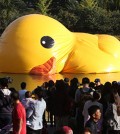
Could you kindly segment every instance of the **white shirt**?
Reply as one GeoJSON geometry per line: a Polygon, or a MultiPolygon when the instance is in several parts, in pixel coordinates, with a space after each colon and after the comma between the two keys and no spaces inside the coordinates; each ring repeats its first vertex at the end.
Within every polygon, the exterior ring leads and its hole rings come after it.
{"type": "Polygon", "coordinates": [[[35,100],[34,107],[29,109],[27,113],[27,116],[29,124],[28,126],[32,129],[35,130],[42,129],[43,127],[43,120],[42,122],[44,112],[46,108],[46,103],[44,99],[40,99],[42,100],[35,100]]]}
{"type": "Polygon", "coordinates": [[[118,123],[118,127],[114,126],[114,130],[120,130],[120,116],[117,115],[117,107],[115,103],[113,103],[112,106],[113,106],[113,110],[114,118],[117,122],[118,123]]]}
{"type": "Polygon", "coordinates": [[[10,95],[11,93],[11,91],[7,88],[3,88],[5,89],[0,89],[3,93],[5,95],[10,95]]]}

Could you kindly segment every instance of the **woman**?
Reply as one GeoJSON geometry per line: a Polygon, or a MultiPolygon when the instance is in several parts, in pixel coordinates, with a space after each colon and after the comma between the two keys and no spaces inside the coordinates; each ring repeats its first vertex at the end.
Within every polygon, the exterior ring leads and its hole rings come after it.
{"type": "Polygon", "coordinates": [[[43,92],[42,87],[38,87],[34,90],[34,94],[36,99],[33,107],[29,107],[31,108],[27,111],[27,124],[28,122],[27,130],[27,134],[41,134],[43,126],[43,120],[42,122],[43,116],[43,114],[46,108],[46,103],[44,99],[43,98],[43,92]]]}

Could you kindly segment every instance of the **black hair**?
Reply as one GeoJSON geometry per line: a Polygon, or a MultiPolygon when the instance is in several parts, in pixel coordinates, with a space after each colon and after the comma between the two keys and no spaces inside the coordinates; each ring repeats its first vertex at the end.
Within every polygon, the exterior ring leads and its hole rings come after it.
{"type": "Polygon", "coordinates": [[[33,94],[29,91],[26,91],[25,94],[25,98],[30,98],[32,95],[33,94]]]}
{"type": "Polygon", "coordinates": [[[93,115],[94,114],[95,114],[97,110],[100,110],[100,107],[96,105],[91,106],[89,109],[88,107],[88,112],[91,118],[93,115]]]}
{"type": "Polygon", "coordinates": [[[94,91],[93,94],[93,102],[95,100],[99,100],[101,97],[101,93],[100,93],[96,91],[94,91]]]}
{"type": "Polygon", "coordinates": [[[19,93],[17,91],[13,91],[11,94],[11,98],[16,101],[17,100],[19,100],[19,93]]]}
{"type": "Polygon", "coordinates": [[[55,85],[54,81],[53,80],[49,80],[48,82],[48,86],[51,87],[55,85]]]}
{"type": "Polygon", "coordinates": [[[68,83],[69,82],[69,78],[65,77],[64,80],[64,81],[68,83]]]}
{"type": "Polygon", "coordinates": [[[85,77],[82,79],[82,84],[89,84],[90,82],[89,78],[85,77]]]}
{"type": "Polygon", "coordinates": [[[22,82],[21,84],[21,88],[24,89],[26,88],[26,82],[22,82]]]}
{"type": "Polygon", "coordinates": [[[34,90],[34,94],[36,94],[37,95],[39,100],[41,100],[42,99],[44,95],[43,94],[43,88],[39,86],[34,90]]]}
{"type": "Polygon", "coordinates": [[[95,87],[95,83],[94,82],[90,82],[89,85],[89,87],[94,88],[95,87]]]}
{"type": "Polygon", "coordinates": [[[12,87],[8,89],[12,92],[15,92],[17,90],[13,87],[12,87]]]}
{"type": "Polygon", "coordinates": [[[1,78],[0,81],[0,85],[3,87],[8,87],[8,80],[5,78],[1,78]]]}

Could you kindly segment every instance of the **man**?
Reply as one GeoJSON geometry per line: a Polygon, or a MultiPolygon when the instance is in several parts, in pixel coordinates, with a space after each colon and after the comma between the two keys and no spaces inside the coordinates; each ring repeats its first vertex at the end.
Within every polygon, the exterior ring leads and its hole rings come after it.
{"type": "Polygon", "coordinates": [[[45,111],[46,107],[46,103],[44,99],[43,98],[43,91],[42,87],[37,87],[34,91],[35,99],[36,99],[33,107],[30,107],[27,111],[27,134],[42,134],[43,122],[43,115],[45,111]]]}
{"type": "Polygon", "coordinates": [[[14,91],[11,95],[11,97],[13,101],[14,107],[12,115],[13,119],[13,134],[26,134],[26,114],[24,106],[22,105],[19,99],[19,93],[16,91],[14,91]]]}
{"type": "Polygon", "coordinates": [[[26,89],[26,84],[27,83],[23,82],[21,84],[21,90],[19,90],[19,94],[20,100],[21,101],[25,98],[25,94],[27,90],[26,89]]]}
{"type": "Polygon", "coordinates": [[[85,77],[83,78],[82,79],[82,88],[76,90],[75,97],[75,101],[77,106],[78,106],[76,110],[76,114],[77,126],[78,132],[82,133],[82,132],[84,128],[84,118],[82,114],[83,108],[86,101],[91,99],[92,97],[93,91],[89,86],[90,81],[89,78],[85,77]],[[80,126],[82,127],[79,127],[80,126]]]}
{"type": "Polygon", "coordinates": [[[92,134],[98,134],[97,129],[97,122],[100,120],[101,116],[101,112],[99,106],[95,105],[91,106],[88,110],[88,112],[90,116],[90,118],[87,122],[85,126],[86,128],[90,128],[90,129],[92,132],[92,134]]]}
{"type": "Polygon", "coordinates": [[[12,115],[11,100],[11,95],[10,97],[11,92],[8,88],[8,82],[6,78],[1,78],[0,81],[0,129],[6,126],[6,125],[10,125],[12,122],[12,115]]]}
{"type": "Polygon", "coordinates": [[[95,87],[94,87],[96,91],[100,92],[100,94],[103,88],[103,84],[101,84],[101,82],[99,78],[97,78],[93,81],[95,82],[95,87]]]}

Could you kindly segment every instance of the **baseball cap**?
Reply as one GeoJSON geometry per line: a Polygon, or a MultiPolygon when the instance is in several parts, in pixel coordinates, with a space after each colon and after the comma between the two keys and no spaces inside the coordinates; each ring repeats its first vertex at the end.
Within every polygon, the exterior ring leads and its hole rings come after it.
{"type": "Polygon", "coordinates": [[[93,81],[96,82],[100,82],[100,80],[101,79],[97,78],[93,81]]]}

